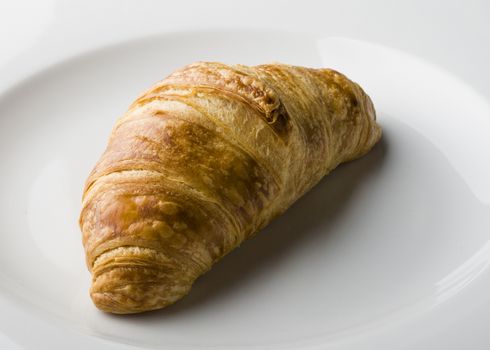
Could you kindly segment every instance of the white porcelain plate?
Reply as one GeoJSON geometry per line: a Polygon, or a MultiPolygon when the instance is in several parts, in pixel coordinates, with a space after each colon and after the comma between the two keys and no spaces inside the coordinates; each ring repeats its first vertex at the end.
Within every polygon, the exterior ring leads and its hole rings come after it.
{"type": "Polygon", "coordinates": [[[490,105],[486,99],[453,75],[417,57],[377,44],[339,37],[265,30],[181,30],[128,40],[83,52],[31,73],[4,89],[0,96],[0,157],[1,161],[0,204],[0,328],[5,346],[19,349],[66,348],[218,349],[438,349],[461,349],[466,343],[484,349],[490,346],[484,327],[490,321],[490,272],[490,185],[490,105]],[[215,60],[230,63],[254,64],[277,61],[306,66],[335,68],[359,83],[373,99],[384,133],[382,141],[364,158],[338,168],[265,230],[232,253],[199,280],[186,298],[165,310],[140,315],[115,316],[102,313],[93,306],[88,295],[89,276],[85,266],[77,220],[83,182],[102,151],[115,119],[122,114],[137,94],[178,67],[197,60],[215,60]]]}

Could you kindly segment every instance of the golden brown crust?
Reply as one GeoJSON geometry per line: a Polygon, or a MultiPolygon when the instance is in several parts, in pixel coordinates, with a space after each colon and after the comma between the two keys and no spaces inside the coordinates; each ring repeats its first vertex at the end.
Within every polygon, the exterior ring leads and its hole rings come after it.
{"type": "Polygon", "coordinates": [[[313,69],[277,64],[249,67],[200,62],[178,70],[139,97],[114,127],[107,148],[86,182],[80,221],[88,267],[93,276],[91,295],[94,302],[100,309],[115,313],[133,313],[165,307],[187,294],[195,280],[226,254],[266,225],[340,163],[359,157],[368,152],[381,136],[381,130],[375,121],[375,112],[371,101],[361,88],[341,74],[330,69],[313,69]]]}

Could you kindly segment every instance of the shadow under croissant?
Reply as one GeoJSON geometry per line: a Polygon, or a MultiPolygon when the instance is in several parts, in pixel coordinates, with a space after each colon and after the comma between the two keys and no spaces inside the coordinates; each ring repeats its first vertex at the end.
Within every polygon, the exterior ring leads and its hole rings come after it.
{"type": "Polygon", "coordinates": [[[314,228],[322,224],[321,234],[333,234],[333,230],[329,230],[339,220],[349,220],[343,213],[349,204],[352,195],[358,187],[363,185],[367,177],[374,175],[381,168],[387,152],[386,134],[378,144],[365,156],[357,160],[341,165],[289,208],[285,213],[276,219],[253,238],[248,240],[221,260],[209,271],[198,279],[187,296],[169,307],[159,310],[138,314],[124,315],[128,317],[147,320],[153,318],[167,318],[173,315],[189,312],[235,291],[255,276],[266,271],[268,266],[279,264],[288,251],[320,232],[314,228]]]}

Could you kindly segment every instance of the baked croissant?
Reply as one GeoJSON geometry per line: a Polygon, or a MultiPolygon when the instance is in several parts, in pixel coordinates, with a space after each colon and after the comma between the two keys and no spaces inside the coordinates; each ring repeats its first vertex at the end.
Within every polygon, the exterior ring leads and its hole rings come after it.
{"type": "Polygon", "coordinates": [[[260,230],[341,163],[360,157],[370,150],[381,136],[372,102],[359,86],[334,70],[305,68],[281,64],[250,66],[200,62],[176,71],[141,95],[114,127],[107,148],[89,176],[85,187],[80,222],[88,267],[93,276],[90,294],[96,306],[105,311],[115,313],[133,313],[162,308],[173,303],[188,293],[194,281],[225,255],[260,230]]]}

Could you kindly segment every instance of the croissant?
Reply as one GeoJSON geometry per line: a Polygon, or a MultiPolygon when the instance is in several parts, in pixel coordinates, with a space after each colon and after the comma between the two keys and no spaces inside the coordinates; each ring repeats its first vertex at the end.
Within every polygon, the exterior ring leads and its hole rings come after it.
{"type": "Polygon", "coordinates": [[[158,309],[174,303],[188,293],[194,281],[224,256],[260,230],[341,163],[360,157],[370,150],[381,136],[372,102],[359,86],[334,70],[305,68],[281,64],[258,65],[253,67],[200,61],[176,71],[141,95],[114,127],[105,151],[86,181],[80,220],[87,265],[92,274],[91,298],[97,307],[104,311],[123,314],[158,309]]]}

